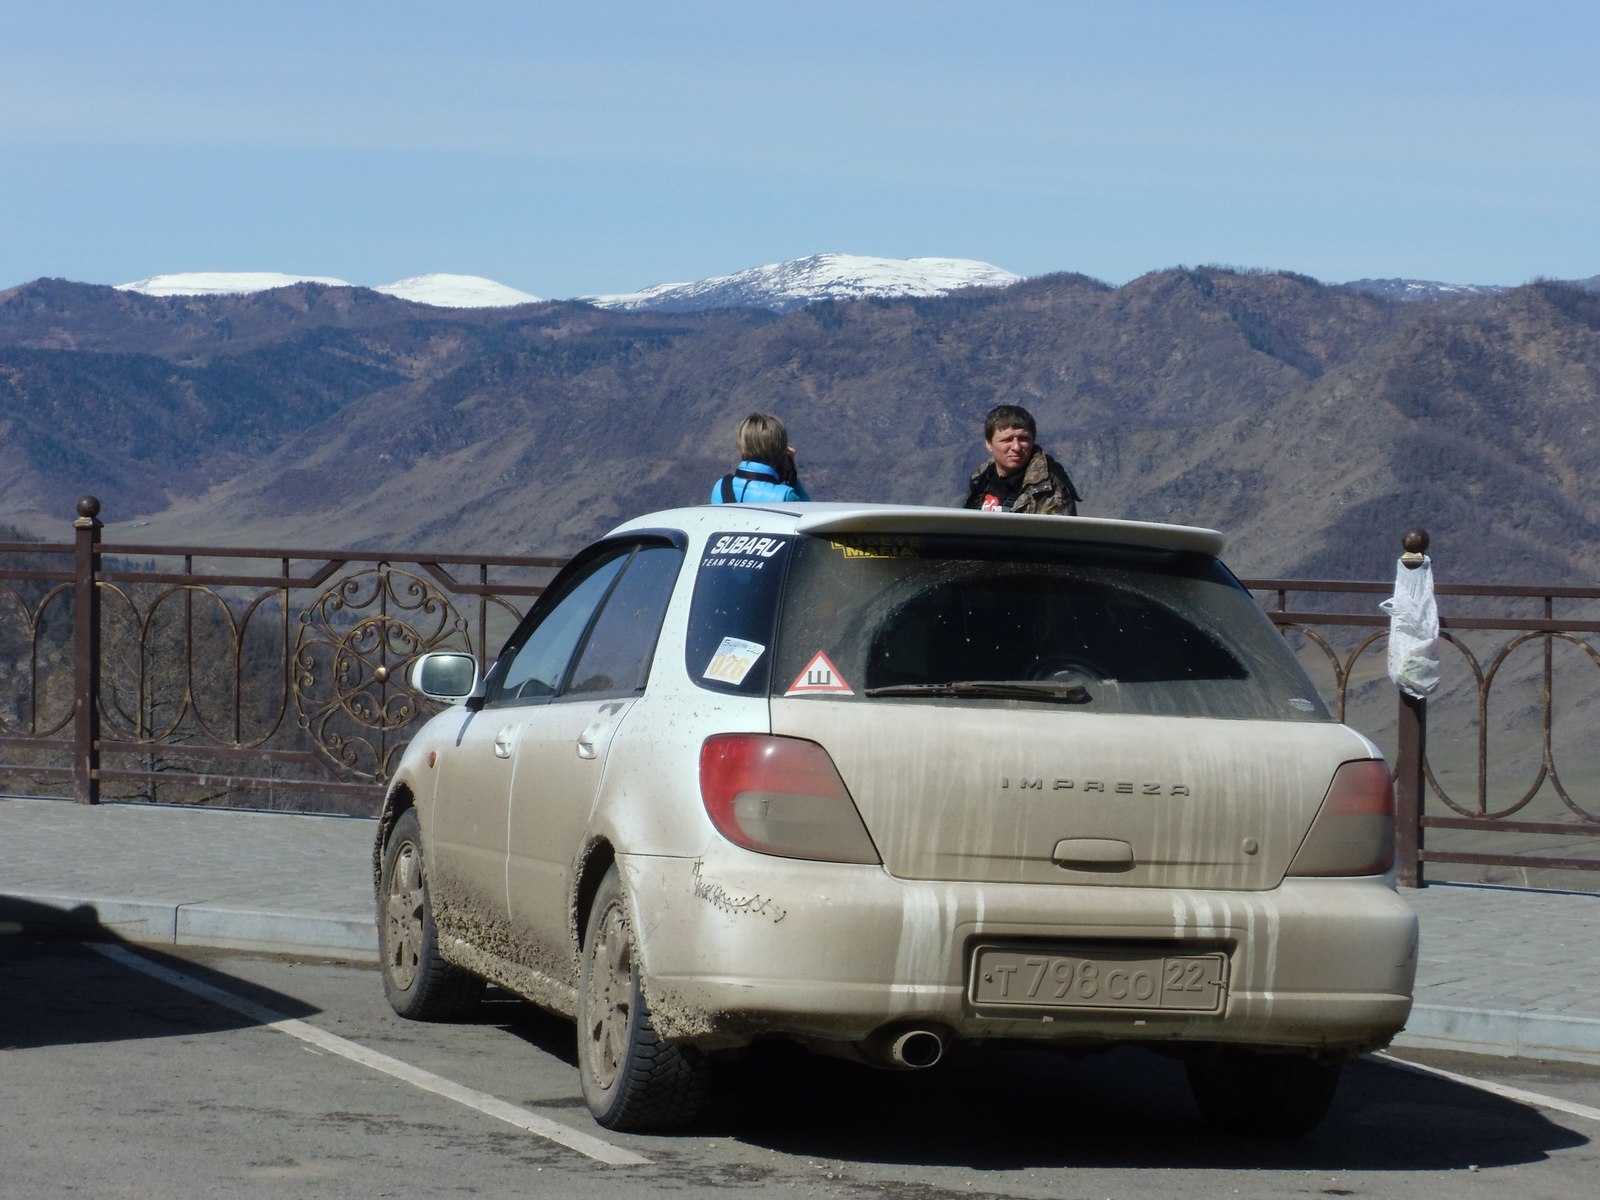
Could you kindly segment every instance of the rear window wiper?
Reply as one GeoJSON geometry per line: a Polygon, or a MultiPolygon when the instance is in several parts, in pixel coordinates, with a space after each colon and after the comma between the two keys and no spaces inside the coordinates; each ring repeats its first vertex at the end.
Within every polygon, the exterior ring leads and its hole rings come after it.
{"type": "Polygon", "coordinates": [[[1046,681],[966,680],[953,682],[888,685],[864,689],[863,695],[870,697],[939,697],[1038,700],[1069,704],[1087,704],[1093,699],[1089,690],[1084,685],[1046,681]]]}

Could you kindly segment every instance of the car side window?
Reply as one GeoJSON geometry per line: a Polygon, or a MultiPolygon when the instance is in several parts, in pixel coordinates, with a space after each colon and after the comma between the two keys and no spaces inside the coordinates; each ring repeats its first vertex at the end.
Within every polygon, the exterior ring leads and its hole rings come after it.
{"type": "Polygon", "coordinates": [[[679,573],[684,553],[673,546],[643,546],[635,553],[607,600],[581,651],[563,695],[631,695],[643,692],[669,600],[679,573]]]}
{"type": "Polygon", "coordinates": [[[545,701],[557,693],[576,649],[597,610],[627,560],[632,547],[625,546],[589,565],[584,573],[567,584],[563,595],[546,611],[517,647],[486,701],[486,707],[545,701]]]}
{"type": "Polygon", "coordinates": [[[729,532],[709,534],[700,559],[685,637],[685,667],[696,686],[726,693],[750,695],[764,694],[769,686],[776,614],[795,538],[729,532]]]}

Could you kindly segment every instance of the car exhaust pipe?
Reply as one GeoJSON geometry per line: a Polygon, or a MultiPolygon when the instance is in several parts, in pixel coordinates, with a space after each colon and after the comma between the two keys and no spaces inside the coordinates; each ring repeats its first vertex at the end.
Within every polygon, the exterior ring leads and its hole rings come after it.
{"type": "Polygon", "coordinates": [[[902,1031],[893,1037],[887,1048],[888,1061],[894,1066],[905,1069],[924,1069],[932,1067],[942,1059],[944,1052],[944,1039],[940,1034],[928,1029],[911,1029],[902,1031]]]}

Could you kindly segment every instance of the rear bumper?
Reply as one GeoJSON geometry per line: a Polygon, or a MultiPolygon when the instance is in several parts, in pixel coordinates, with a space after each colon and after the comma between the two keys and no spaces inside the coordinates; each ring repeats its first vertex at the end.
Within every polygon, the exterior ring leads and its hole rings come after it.
{"type": "Polygon", "coordinates": [[[624,856],[619,860],[635,924],[646,993],[660,1034],[711,1048],[738,1046],[769,1032],[820,1042],[863,1043],[896,1028],[932,1027],[962,1039],[1023,1039],[1066,1043],[1167,1042],[1249,1045],[1353,1053],[1382,1046],[1403,1027],[1410,1010],[1416,962],[1417,919],[1407,904],[1381,879],[1294,879],[1269,892],[1215,892],[1097,886],[946,883],[893,879],[883,868],[806,862],[756,855],[719,842],[700,859],[624,856]],[[1079,1008],[999,1012],[976,1009],[968,998],[968,973],[975,944],[1014,942],[1156,947],[1163,954],[1221,951],[1227,962],[1221,1010],[1214,1013],[1079,1008]]]}

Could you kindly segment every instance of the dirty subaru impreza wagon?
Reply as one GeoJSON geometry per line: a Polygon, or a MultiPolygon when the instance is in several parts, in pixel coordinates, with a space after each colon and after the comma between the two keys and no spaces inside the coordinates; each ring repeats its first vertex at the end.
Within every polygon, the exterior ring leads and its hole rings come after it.
{"type": "Polygon", "coordinates": [[[430,653],[412,667],[415,687],[452,704],[411,742],[386,797],[374,859],[385,989],[399,1014],[435,1020],[463,1013],[490,981],[576,1020],[582,1093],[600,1124],[623,1130],[683,1126],[701,1109],[714,1061],[770,1036],[891,1068],[930,1068],[957,1043],[1007,1041],[1085,1051],[1135,1043],[1182,1057],[1201,1113],[1226,1131],[1282,1137],[1311,1129],[1331,1104],[1341,1061],[1386,1044],[1410,1013],[1417,922],[1392,886],[1393,800],[1389,773],[1371,741],[1333,720],[1269,620],[1218,559],[1221,534],[1182,526],[903,507],[810,505],[701,507],[630,520],[574,558],[544,592],[481,681],[470,656],[430,653]]]}

